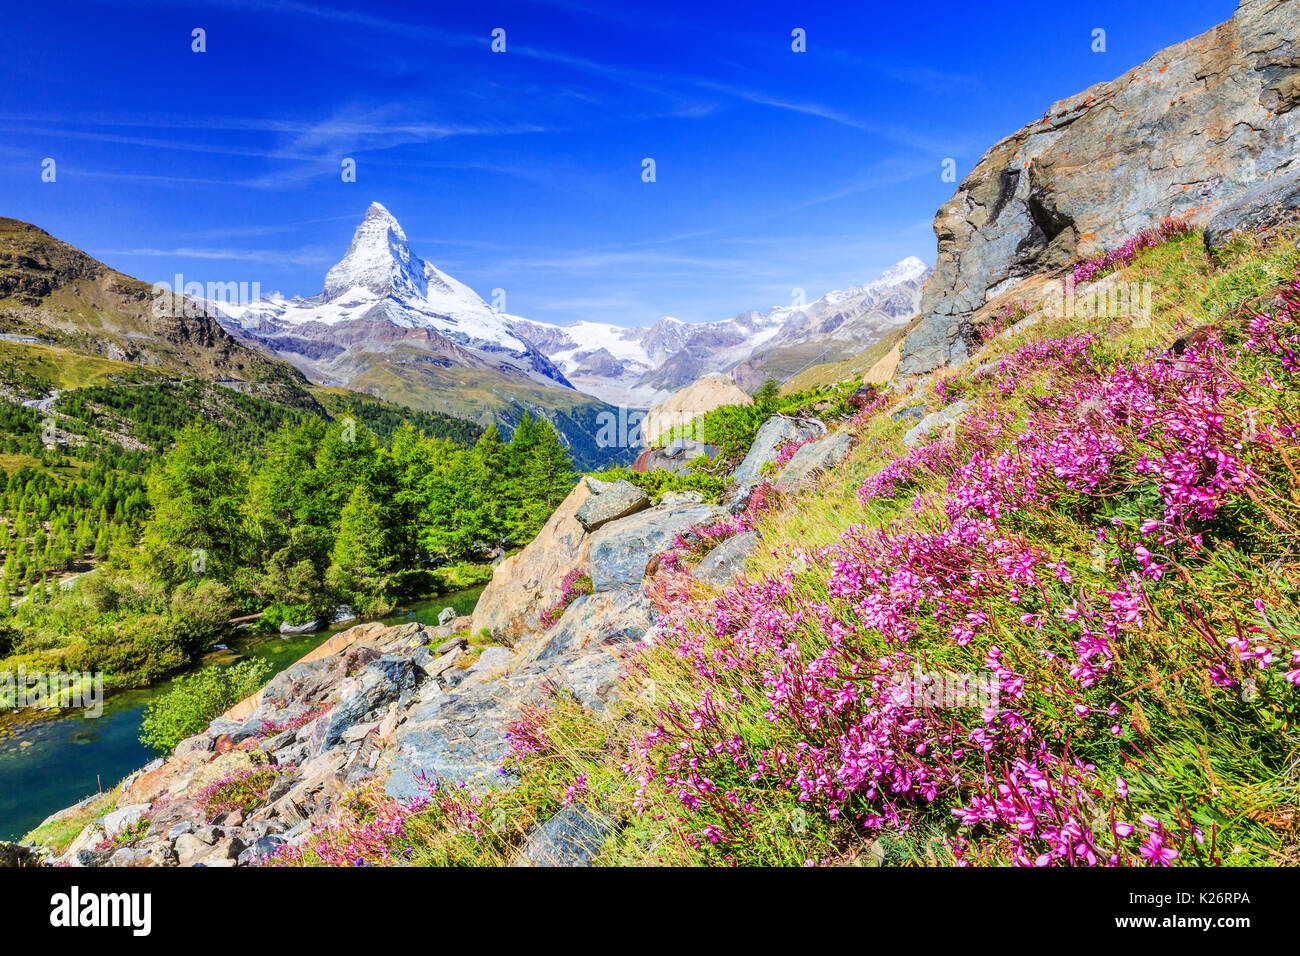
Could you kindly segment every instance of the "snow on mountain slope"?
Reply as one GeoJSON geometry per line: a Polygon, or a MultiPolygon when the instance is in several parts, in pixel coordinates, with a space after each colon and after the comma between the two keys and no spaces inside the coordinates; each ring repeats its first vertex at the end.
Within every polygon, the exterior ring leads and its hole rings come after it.
{"type": "Polygon", "coordinates": [[[370,204],[344,257],[326,273],[323,293],[309,298],[267,298],[246,306],[222,306],[243,332],[277,353],[282,353],[310,375],[321,381],[345,382],[356,374],[366,352],[390,352],[399,346],[432,352],[455,364],[472,367],[479,362],[500,371],[525,376],[541,384],[572,387],[552,361],[527,340],[512,331],[509,317],[495,311],[472,289],[415,255],[399,222],[378,202],[370,204]]]}
{"type": "Polygon", "coordinates": [[[368,374],[377,362],[488,369],[548,387],[574,388],[611,404],[646,408],[708,372],[733,372],[749,388],[757,375],[789,376],[811,357],[823,360],[867,347],[914,314],[929,267],[914,256],[899,262],[868,283],[829,293],[810,303],[747,311],[722,321],[690,324],[668,316],[643,329],[582,320],[567,326],[538,322],[496,311],[468,286],[415,255],[399,222],[379,203],[370,204],[343,258],[327,272],[322,293],[308,298],[269,297],[247,306],[221,306],[242,334],[295,364],[317,382],[344,384],[368,374]]]}
{"type": "Polygon", "coordinates": [[[612,403],[647,407],[707,373],[766,367],[778,377],[787,371],[796,354],[814,353],[820,358],[868,346],[909,319],[917,310],[921,289],[931,270],[918,258],[909,256],[866,283],[830,293],[806,305],[778,306],[764,312],[751,310],[718,322],[690,324],[667,316],[648,328],[629,328],[585,321],[564,326],[519,319],[512,320],[511,328],[547,354],[575,386],[612,403]],[[754,361],[774,351],[783,353],[777,361],[754,361]],[[811,346],[824,342],[820,352],[811,346]]]}

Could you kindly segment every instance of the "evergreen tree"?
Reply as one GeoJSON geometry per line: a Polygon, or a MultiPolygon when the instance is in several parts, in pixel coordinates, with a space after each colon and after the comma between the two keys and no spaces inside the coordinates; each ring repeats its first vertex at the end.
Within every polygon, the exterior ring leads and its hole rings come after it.
{"type": "Polygon", "coordinates": [[[154,510],[146,526],[144,548],[151,564],[169,583],[176,583],[194,573],[207,573],[226,581],[233,575],[242,550],[244,504],[248,480],[246,467],[231,451],[214,425],[193,423],[182,429],[164,461],[151,469],[148,479],[149,498],[154,510]]]}

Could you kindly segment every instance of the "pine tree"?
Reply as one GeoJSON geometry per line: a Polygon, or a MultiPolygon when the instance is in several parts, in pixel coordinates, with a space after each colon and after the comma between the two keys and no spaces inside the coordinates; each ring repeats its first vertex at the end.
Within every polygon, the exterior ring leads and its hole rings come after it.
{"type": "Polygon", "coordinates": [[[145,554],[170,583],[176,583],[197,571],[228,580],[235,570],[242,547],[244,527],[242,510],[248,483],[246,467],[229,449],[215,425],[193,422],[179,432],[175,444],[162,463],[151,469],[148,479],[149,498],[155,509],[145,528],[145,554]]]}

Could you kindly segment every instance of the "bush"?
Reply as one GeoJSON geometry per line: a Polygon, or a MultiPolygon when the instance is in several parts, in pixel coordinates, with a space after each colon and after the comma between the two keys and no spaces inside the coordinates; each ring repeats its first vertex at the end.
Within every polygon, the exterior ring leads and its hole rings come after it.
{"type": "Polygon", "coordinates": [[[177,634],[170,617],[156,614],[147,614],[114,622],[104,622],[93,625],[85,634],[70,645],[66,659],[70,669],[105,673],[109,685],[117,687],[145,686],[183,667],[190,658],[189,652],[177,634]]]}
{"type": "Polygon", "coordinates": [[[170,753],[180,741],[205,729],[211,720],[261,688],[271,676],[272,666],[264,661],[246,660],[225,668],[207,668],[176,678],[171,689],[148,705],[142,723],[141,741],[161,752],[170,753]]]}
{"type": "Polygon", "coordinates": [[[248,814],[265,800],[272,786],[278,778],[294,771],[292,767],[283,768],[269,767],[250,768],[239,770],[211,784],[200,793],[198,801],[206,818],[211,821],[221,814],[237,810],[248,814]]]}
{"type": "MultiPolygon", "coordinates": [[[[667,492],[697,491],[709,502],[720,502],[727,478],[712,474],[700,468],[694,468],[688,473],[677,474],[665,469],[648,472],[638,472],[625,467],[617,467],[592,476],[605,481],[626,480],[640,488],[657,504],[667,492]]],[[[698,460],[692,464],[707,464],[698,460]]]]}
{"type": "Polygon", "coordinates": [[[230,589],[222,583],[208,579],[193,585],[182,585],[175,590],[170,601],[170,611],[175,624],[177,634],[187,647],[195,651],[202,649],[212,637],[224,631],[235,609],[235,601],[230,589]]]}

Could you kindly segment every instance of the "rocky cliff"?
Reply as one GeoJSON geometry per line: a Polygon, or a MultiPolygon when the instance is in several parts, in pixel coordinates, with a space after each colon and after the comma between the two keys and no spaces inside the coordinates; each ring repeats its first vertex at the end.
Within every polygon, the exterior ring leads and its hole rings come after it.
{"type": "Polygon", "coordinates": [[[1198,37],[1166,49],[1114,81],[1103,83],[1054,104],[1043,117],[991,147],[936,216],[937,263],[921,299],[922,322],[906,337],[897,373],[904,376],[922,374],[966,356],[970,345],[969,319],[976,310],[1024,277],[1055,269],[1077,256],[1094,254],[1165,218],[1176,217],[1200,225],[1249,194],[1264,194],[1275,179],[1296,175],[1300,93],[1300,5],[1292,0],[1244,0],[1231,20],[1198,37]]]}

